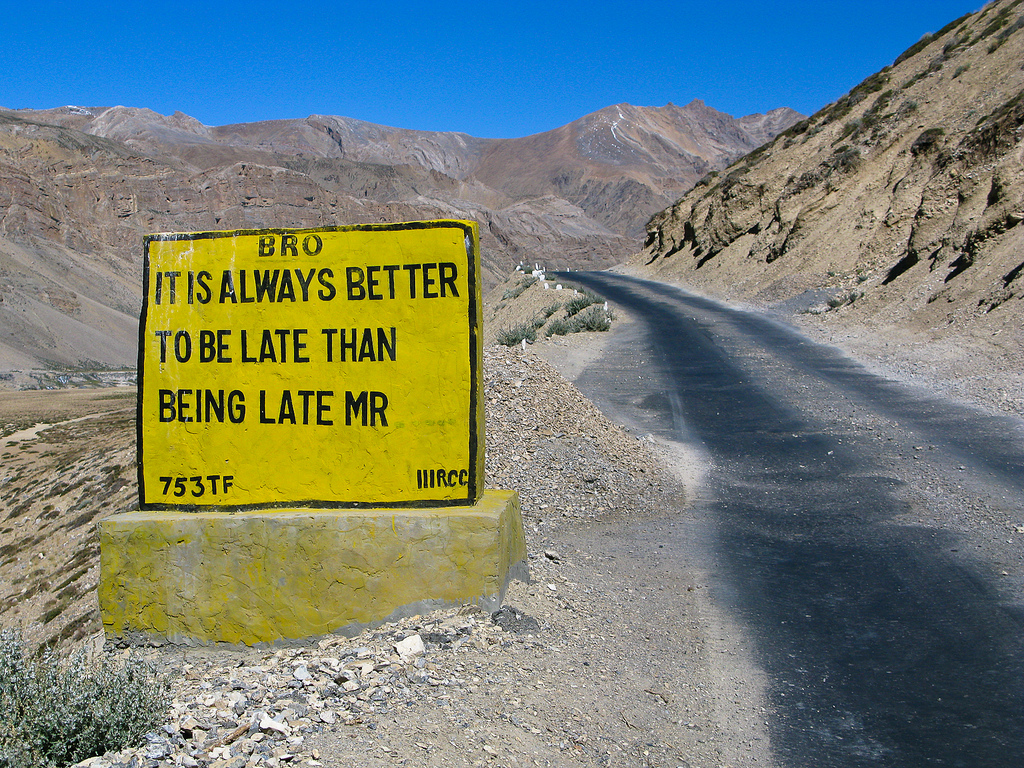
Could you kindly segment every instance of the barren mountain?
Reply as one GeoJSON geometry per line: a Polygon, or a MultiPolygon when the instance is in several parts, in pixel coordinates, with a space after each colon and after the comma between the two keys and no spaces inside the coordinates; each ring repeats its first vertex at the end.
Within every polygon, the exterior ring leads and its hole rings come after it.
{"type": "Polygon", "coordinates": [[[647,275],[676,281],[727,299],[769,303],[810,311],[825,328],[861,336],[863,346],[902,341],[904,353],[912,356],[915,345],[930,345],[971,377],[969,351],[984,348],[996,363],[1018,375],[1024,346],[1020,325],[1024,314],[1024,128],[1024,10],[1020,0],[998,0],[923,38],[894,62],[815,115],[794,125],[721,173],[710,173],[676,204],[651,218],[645,248],[634,264],[647,275]]]}
{"type": "Polygon", "coordinates": [[[707,106],[697,100],[681,108],[671,104],[661,108],[636,107],[626,104],[608,107],[555,130],[523,138],[490,142],[485,145],[473,177],[518,199],[544,193],[557,195],[580,206],[588,215],[615,230],[630,235],[641,235],[644,211],[655,209],[661,200],[670,201],[710,170],[725,166],[739,151],[745,154],[801,118],[795,111],[784,108],[736,120],[707,106]]]}
{"type": "Polygon", "coordinates": [[[611,107],[556,130],[523,139],[501,140],[394,128],[328,115],[211,128],[180,112],[167,117],[147,109],[72,107],[43,110],[0,111],[0,371],[54,365],[130,366],[134,363],[141,276],[141,241],[143,233],[265,227],[305,227],[432,218],[468,218],[481,223],[485,285],[491,286],[517,262],[542,261],[553,267],[598,268],[619,262],[636,250],[643,222],[711,168],[721,167],[801,117],[787,108],[736,120],[696,102],[682,108],[611,107]]]}

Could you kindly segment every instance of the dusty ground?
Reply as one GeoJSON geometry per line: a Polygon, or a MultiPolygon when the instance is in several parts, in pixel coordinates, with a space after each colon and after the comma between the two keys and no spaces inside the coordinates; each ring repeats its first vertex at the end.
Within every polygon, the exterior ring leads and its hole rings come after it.
{"type": "MultiPolygon", "coordinates": [[[[751,668],[737,662],[743,651],[720,642],[722,617],[702,597],[703,566],[649,541],[650,531],[687,525],[683,487],[669,471],[661,448],[610,423],[558,373],[529,349],[493,347],[485,355],[488,432],[488,484],[520,490],[533,581],[510,584],[503,630],[490,617],[453,608],[298,650],[146,649],[146,653],[173,685],[177,700],[161,739],[135,753],[153,765],[325,765],[613,765],[704,766],[765,764],[765,742],[751,668]],[[416,632],[429,640],[420,667],[400,663],[394,643],[416,632]],[[222,746],[224,737],[265,714],[288,727],[287,736],[268,726],[222,746]],[[355,671],[356,689],[340,689],[336,663],[373,661],[355,671]],[[437,642],[440,627],[461,626],[473,619],[462,643],[437,642]],[[302,663],[314,677],[296,688],[287,673],[302,663]],[[224,697],[237,694],[244,679],[245,707],[224,709],[224,697]]],[[[130,392],[4,392],[0,398],[5,433],[0,540],[0,626],[19,627],[29,642],[99,643],[95,587],[98,571],[94,521],[101,515],[134,506],[134,403],[130,392]],[[42,420],[57,426],[24,432],[42,420]],[[101,416],[73,422],[92,410],[101,416]]],[[[537,346],[577,351],[561,360],[585,363],[588,338],[576,335],[537,346]]],[[[94,765],[117,765],[118,755],[94,765]]]]}
{"type": "Polygon", "coordinates": [[[841,320],[835,317],[821,318],[798,314],[789,319],[814,339],[833,344],[887,377],[907,381],[940,391],[953,398],[1024,419],[1024,334],[1020,328],[1005,329],[979,324],[957,337],[938,337],[926,326],[914,326],[888,329],[884,334],[876,327],[841,320]]]}
{"type": "Polygon", "coordinates": [[[28,643],[77,641],[99,630],[95,593],[99,568],[95,519],[129,507],[136,497],[134,459],[135,389],[111,388],[82,390],[26,391],[0,390],[0,627],[19,627],[28,643]]]}

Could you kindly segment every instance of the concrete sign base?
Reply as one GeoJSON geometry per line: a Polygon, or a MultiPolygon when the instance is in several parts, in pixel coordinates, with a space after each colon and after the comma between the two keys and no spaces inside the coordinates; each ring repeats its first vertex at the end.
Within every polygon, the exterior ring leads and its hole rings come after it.
{"type": "Polygon", "coordinates": [[[107,639],[131,642],[275,644],[329,634],[353,633],[362,627],[448,605],[476,603],[488,610],[498,609],[510,578],[528,579],[526,549],[517,492],[486,489],[479,503],[465,508],[283,509],[242,512],[134,512],[115,515],[100,521],[101,552],[100,609],[107,639]]]}

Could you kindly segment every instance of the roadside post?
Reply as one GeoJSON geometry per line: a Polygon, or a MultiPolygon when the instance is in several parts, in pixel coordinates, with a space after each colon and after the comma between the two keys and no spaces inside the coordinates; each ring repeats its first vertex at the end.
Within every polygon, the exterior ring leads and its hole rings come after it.
{"type": "Polygon", "coordinates": [[[272,644],[345,631],[446,605],[474,602],[491,611],[499,606],[510,578],[526,578],[526,549],[517,493],[483,488],[485,450],[478,231],[474,222],[446,220],[295,230],[282,229],[149,235],[145,239],[144,295],[140,322],[137,425],[139,509],[101,520],[100,608],[106,637],[129,642],[272,644]]]}

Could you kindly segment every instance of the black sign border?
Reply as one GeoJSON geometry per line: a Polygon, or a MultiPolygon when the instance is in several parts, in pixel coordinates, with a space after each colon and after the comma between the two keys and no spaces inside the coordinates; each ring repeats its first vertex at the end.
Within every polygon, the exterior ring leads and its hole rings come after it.
{"type": "Polygon", "coordinates": [[[485,446],[483,421],[480,417],[482,378],[480,353],[482,312],[478,304],[480,290],[477,266],[480,261],[479,244],[473,223],[460,220],[429,220],[394,223],[364,224],[296,229],[282,228],[247,229],[185,233],[160,233],[144,235],[143,273],[143,293],[138,335],[137,399],[136,416],[137,476],[140,511],[196,512],[238,512],[281,509],[344,509],[468,507],[476,504],[482,496],[483,478],[479,476],[478,467],[483,466],[483,457],[479,455],[485,446]],[[351,232],[380,232],[433,229],[453,228],[462,230],[467,246],[469,302],[468,313],[470,372],[471,380],[468,445],[470,461],[466,498],[426,500],[355,502],[316,500],[246,504],[181,504],[147,501],[144,473],[143,412],[145,333],[149,309],[150,243],[155,242],[204,240],[243,236],[351,232]]]}

